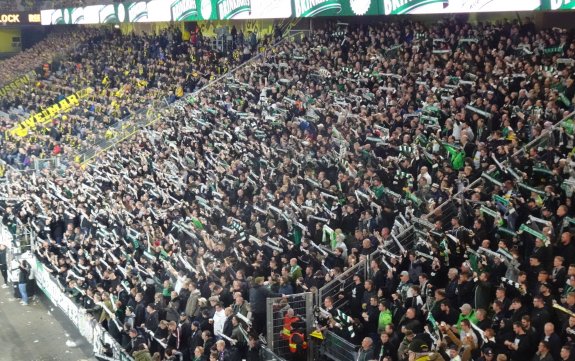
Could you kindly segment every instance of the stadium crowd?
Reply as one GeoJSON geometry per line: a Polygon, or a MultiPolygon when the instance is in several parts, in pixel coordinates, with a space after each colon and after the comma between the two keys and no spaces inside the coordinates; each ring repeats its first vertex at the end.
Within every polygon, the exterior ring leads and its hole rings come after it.
{"type": "Polygon", "coordinates": [[[50,63],[56,58],[58,54],[63,54],[77,46],[88,38],[92,32],[86,29],[74,29],[73,31],[64,29],[59,29],[51,33],[45,39],[29,49],[27,49],[7,59],[0,61],[0,85],[5,85],[28,72],[35,70],[41,75],[43,65],[50,63]]]}
{"type": "MultiPolygon", "coordinates": [[[[119,131],[142,120],[149,108],[160,103],[171,102],[220,75],[243,59],[237,52],[221,52],[211,48],[211,44],[200,36],[195,36],[193,41],[183,41],[181,32],[177,29],[169,29],[156,36],[121,35],[108,31],[92,31],[85,36],[75,35],[83,40],[64,57],[50,62],[50,66],[36,71],[40,76],[39,80],[3,95],[0,109],[11,114],[10,118],[2,119],[2,131],[14,129],[26,123],[25,119],[39,113],[69,96],[85,89],[92,90],[80,99],[79,104],[36,125],[24,135],[11,135],[0,141],[3,146],[0,157],[15,168],[26,169],[34,166],[34,159],[44,159],[62,155],[66,157],[83,152],[107,139],[115,137],[119,131]],[[94,58],[87,54],[97,54],[94,58]]],[[[24,55],[8,61],[6,73],[19,74],[18,70],[33,68],[35,64],[28,61],[28,56],[24,55]]],[[[53,55],[54,41],[62,39],[55,36],[43,42],[31,54],[41,54],[38,59],[44,59],[53,55]]],[[[253,51],[249,45],[243,53],[247,56],[253,51]]]]}
{"type": "MultiPolygon", "coordinates": [[[[575,44],[572,34],[559,29],[537,30],[530,21],[472,25],[449,19],[429,27],[412,21],[347,27],[319,29],[308,37],[285,40],[232,74],[161,111],[162,118],[87,167],[70,167],[62,173],[46,170],[32,176],[14,173],[3,186],[3,222],[10,226],[19,223],[35,228],[41,243],[35,253],[67,293],[99,321],[138,360],[151,359],[216,360],[259,359],[260,335],[266,335],[265,298],[317,290],[348,268],[378,251],[381,257],[370,257],[370,278],[355,275],[348,291],[323,300],[317,326],[360,344],[358,360],[410,361],[426,357],[441,360],[534,360],[573,361],[571,346],[575,323],[575,246],[573,242],[573,130],[571,121],[553,126],[572,111],[575,44]],[[415,243],[395,253],[399,219],[423,218],[431,224],[415,243]],[[524,148],[531,140],[548,133],[543,142],[524,148]]],[[[100,69],[115,59],[83,53],[80,61],[100,61],[100,69]]],[[[170,73],[168,82],[177,82],[181,75],[170,73]]]]}

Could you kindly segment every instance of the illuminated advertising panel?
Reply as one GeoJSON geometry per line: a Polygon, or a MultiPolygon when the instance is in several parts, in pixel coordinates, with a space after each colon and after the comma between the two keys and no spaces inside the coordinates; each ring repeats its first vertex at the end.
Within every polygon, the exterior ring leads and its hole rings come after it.
{"type": "Polygon", "coordinates": [[[415,14],[427,14],[460,13],[491,12],[516,11],[529,11],[538,10],[540,5],[540,0],[523,0],[519,1],[499,0],[382,0],[382,11],[384,15],[415,14]]]}
{"type": "Polygon", "coordinates": [[[0,24],[5,25],[20,25],[37,24],[41,24],[41,13],[13,12],[0,12],[0,24]]]}
{"type": "Polygon", "coordinates": [[[166,0],[155,0],[147,2],[147,22],[164,22],[172,20],[171,14],[170,7],[166,6],[166,0]]]}
{"type": "MultiPolygon", "coordinates": [[[[41,11],[41,21],[42,25],[67,24],[98,24],[132,22],[152,22],[248,19],[283,19],[291,17],[301,18],[327,16],[397,15],[408,14],[437,14],[550,10],[575,9],[575,0],[374,0],[153,0],[91,6],[80,8],[41,11]]],[[[18,17],[7,14],[4,19],[13,21],[18,17]]]]}
{"type": "Polygon", "coordinates": [[[541,10],[574,10],[575,8],[575,0],[541,0],[541,10]]]}
{"type": "Polygon", "coordinates": [[[292,11],[292,6],[291,1],[287,2],[283,0],[251,0],[251,15],[253,19],[286,18],[290,18],[292,11]]]}

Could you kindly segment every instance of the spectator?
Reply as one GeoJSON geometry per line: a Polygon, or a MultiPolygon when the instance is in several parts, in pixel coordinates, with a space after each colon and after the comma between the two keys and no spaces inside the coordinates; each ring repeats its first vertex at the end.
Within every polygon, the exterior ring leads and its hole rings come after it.
{"type": "Polygon", "coordinates": [[[360,361],[366,361],[371,360],[375,357],[374,352],[373,345],[373,341],[371,338],[367,337],[362,340],[361,347],[358,353],[357,360],[360,361]]]}

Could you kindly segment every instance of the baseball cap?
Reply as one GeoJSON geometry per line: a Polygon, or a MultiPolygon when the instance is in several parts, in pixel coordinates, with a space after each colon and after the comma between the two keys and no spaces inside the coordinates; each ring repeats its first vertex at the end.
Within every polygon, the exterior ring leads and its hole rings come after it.
{"type": "Polygon", "coordinates": [[[415,339],[410,343],[409,347],[409,351],[416,352],[414,353],[419,353],[428,352],[429,348],[427,344],[423,341],[419,339],[415,339]]]}

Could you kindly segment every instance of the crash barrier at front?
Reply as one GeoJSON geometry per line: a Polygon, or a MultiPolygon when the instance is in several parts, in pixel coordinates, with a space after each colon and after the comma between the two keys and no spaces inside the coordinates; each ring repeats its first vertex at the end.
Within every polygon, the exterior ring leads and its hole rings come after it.
{"type": "Polygon", "coordinates": [[[284,318],[289,309],[293,309],[294,313],[305,325],[304,334],[307,345],[306,356],[308,357],[301,360],[313,361],[313,343],[310,339],[310,335],[313,330],[314,322],[314,298],[311,292],[297,294],[287,295],[284,297],[268,298],[266,305],[267,329],[267,340],[268,348],[276,355],[281,358],[289,359],[293,359],[289,343],[289,335],[283,332],[284,326],[284,318]]]}
{"type": "Polygon", "coordinates": [[[320,352],[325,356],[333,360],[342,361],[353,361],[357,360],[357,346],[345,339],[339,336],[331,331],[327,331],[324,335],[324,340],[320,347],[320,352]]]}

